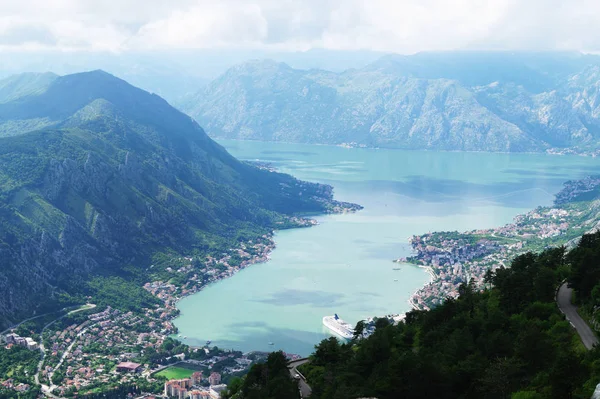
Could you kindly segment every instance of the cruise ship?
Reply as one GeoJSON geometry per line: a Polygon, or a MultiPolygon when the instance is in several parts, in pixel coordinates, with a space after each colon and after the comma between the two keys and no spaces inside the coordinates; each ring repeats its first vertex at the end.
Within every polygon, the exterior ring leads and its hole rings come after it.
{"type": "Polygon", "coordinates": [[[332,316],[325,316],[323,319],[323,323],[329,330],[343,338],[348,339],[352,339],[354,336],[354,329],[352,325],[339,318],[339,317],[336,313],[332,316]]]}

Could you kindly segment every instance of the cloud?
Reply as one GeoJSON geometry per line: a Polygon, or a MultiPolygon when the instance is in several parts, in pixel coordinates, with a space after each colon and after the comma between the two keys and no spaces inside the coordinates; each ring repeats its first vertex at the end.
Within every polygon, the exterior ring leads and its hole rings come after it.
{"type": "Polygon", "coordinates": [[[119,51],[185,48],[248,48],[290,50],[303,50],[311,48],[344,49],[365,49],[409,53],[428,50],[475,49],[519,49],[600,51],[600,2],[589,0],[346,0],[172,0],[107,0],[102,2],[87,0],[0,0],[0,49],[54,48],[62,50],[102,50],[119,51]]]}
{"type": "Polygon", "coordinates": [[[158,47],[165,48],[179,47],[194,48],[221,47],[233,44],[243,46],[256,46],[265,41],[268,33],[268,22],[265,18],[260,7],[256,4],[249,4],[241,3],[234,6],[230,4],[218,2],[201,2],[184,11],[175,9],[167,18],[150,22],[142,27],[128,44],[128,46],[149,48],[158,47]]]}

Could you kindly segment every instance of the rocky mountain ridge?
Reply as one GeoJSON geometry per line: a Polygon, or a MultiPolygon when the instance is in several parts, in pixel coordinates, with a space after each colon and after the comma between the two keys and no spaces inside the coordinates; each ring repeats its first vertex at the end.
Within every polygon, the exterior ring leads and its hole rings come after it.
{"type": "Polygon", "coordinates": [[[598,96],[600,82],[598,57],[572,54],[457,54],[451,53],[417,56],[387,56],[364,68],[337,73],[319,70],[298,70],[274,61],[253,61],[232,68],[181,104],[180,108],[200,122],[212,137],[374,147],[441,150],[519,152],[568,151],[592,154],[599,149],[600,127],[598,96]]]}

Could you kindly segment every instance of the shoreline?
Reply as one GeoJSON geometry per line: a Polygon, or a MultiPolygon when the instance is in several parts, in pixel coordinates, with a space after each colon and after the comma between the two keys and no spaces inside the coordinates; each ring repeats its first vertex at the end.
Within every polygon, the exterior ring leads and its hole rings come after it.
{"type": "Polygon", "coordinates": [[[489,272],[502,267],[509,267],[513,258],[528,252],[540,252],[546,248],[566,245],[586,233],[593,232],[597,227],[600,216],[596,210],[600,205],[600,177],[588,176],[582,179],[565,182],[562,190],[555,194],[553,205],[541,206],[515,216],[512,222],[501,226],[460,232],[456,231],[441,231],[412,236],[409,240],[414,255],[407,258],[396,260],[416,265],[427,270],[432,278],[429,282],[413,293],[408,302],[416,310],[430,309],[442,303],[448,298],[455,298],[459,296],[459,287],[463,284],[473,283],[477,289],[485,287],[489,272]]]}
{"type": "MultiPolygon", "coordinates": [[[[428,285],[432,284],[435,280],[436,276],[434,271],[432,267],[424,265],[420,265],[412,264],[412,265],[425,270],[429,275],[430,279],[428,283],[424,284],[424,285],[413,292],[407,301],[414,311],[415,310],[423,310],[418,308],[418,306],[414,303],[413,299],[417,294],[418,292],[428,285]]],[[[405,264],[411,265],[411,263],[407,263],[405,264]]]]}
{"type": "Polygon", "coordinates": [[[577,153],[568,151],[568,149],[554,148],[549,148],[542,151],[525,151],[521,152],[501,151],[456,150],[416,148],[389,147],[353,146],[347,145],[348,143],[333,144],[329,143],[308,143],[302,142],[267,140],[240,138],[231,138],[208,134],[209,137],[220,145],[219,141],[236,141],[247,142],[270,143],[282,144],[301,145],[308,145],[332,147],[347,149],[380,150],[393,150],[406,151],[429,152],[461,153],[486,154],[515,154],[538,155],[565,156],[569,156],[590,157],[595,158],[600,156],[600,153],[589,152],[577,153]],[[563,153],[559,150],[567,150],[563,153]]]}
{"type": "MultiPolygon", "coordinates": [[[[260,250],[249,258],[244,260],[237,266],[229,266],[226,259],[228,255],[218,260],[211,258],[205,264],[207,269],[209,264],[214,267],[209,272],[216,270],[215,265],[227,265],[228,269],[218,274],[210,273],[213,277],[207,281],[194,286],[177,293],[167,293],[166,290],[160,288],[174,287],[174,285],[160,281],[155,281],[151,283],[146,283],[143,287],[153,295],[159,298],[170,312],[165,321],[171,326],[171,332],[165,335],[193,348],[200,348],[193,345],[189,345],[186,341],[177,336],[179,332],[173,321],[183,315],[177,306],[180,301],[200,292],[206,288],[225,279],[230,278],[250,266],[268,262],[271,258],[271,254],[277,247],[274,237],[277,232],[285,230],[305,228],[309,228],[320,225],[314,217],[324,216],[330,214],[334,214],[355,213],[363,208],[358,205],[332,200],[332,204],[336,205],[336,209],[321,214],[301,217],[291,217],[291,220],[298,223],[295,227],[280,229],[275,229],[261,237],[265,241],[260,246],[260,250]],[[342,205],[348,205],[346,208],[342,205]]],[[[251,240],[248,242],[241,242],[237,247],[229,248],[228,253],[243,251],[251,244],[258,245],[251,240]]],[[[181,285],[178,289],[182,289],[181,285]]]]}

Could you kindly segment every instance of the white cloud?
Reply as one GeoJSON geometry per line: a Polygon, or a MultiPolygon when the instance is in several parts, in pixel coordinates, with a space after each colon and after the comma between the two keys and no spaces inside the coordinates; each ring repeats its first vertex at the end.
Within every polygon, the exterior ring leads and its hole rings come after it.
{"type": "Polygon", "coordinates": [[[268,32],[268,22],[264,17],[261,9],[258,5],[241,3],[234,6],[226,3],[208,2],[200,2],[184,11],[180,10],[173,11],[167,18],[150,22],[142,27],[127,45],[135,47],[144,47],[149,48],[158,47],[165,48],[180,47],[205,48],[226,46],[231,44],[242,45],[259,45],[266,39],[268,32]]]}
{"type": "Polygon", "coordinates": [[[592,0],[289,0],[46,0],[0,0],[0,49],[53,48],[64,50],[101,50],[122,51],[148,49],[238,47],[243,48],[266,48],[295,50],[312,48],[345,49],[367,49],[410,53],[418,51],[474,48],[483,49],[524,49],[600,51],[600,3],[592,0]]]}

